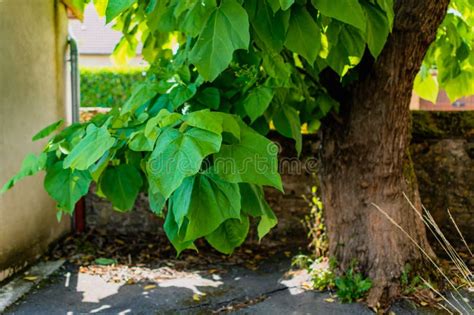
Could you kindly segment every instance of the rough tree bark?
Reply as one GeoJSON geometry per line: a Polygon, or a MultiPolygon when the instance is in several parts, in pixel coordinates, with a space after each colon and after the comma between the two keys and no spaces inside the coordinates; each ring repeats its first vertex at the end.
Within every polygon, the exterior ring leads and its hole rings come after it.
{"type": "Polygon", "coordinates": [[[372,279],[373,285],[368,298],[369,305],[374,306],[380,302],[386,305],[399,295],[401,273],[406,264],[419,265],[423,260],[423,254],[391,223],[371,204],[374,203],[384,210],[397,222],[430,254],[434,255],[428,243],[423,224],[403,196],[405,192],[419,211],[421,203],[408,151],[409,139],[409,106],[414,79],[430,43],[434,40],[437,29],[447,10],[448,0],[401,0],[396,2],[394,28],[383,51],[376,61],[365,62],[361,65],[362,79],[339,95],[341,102],[341,119],[330,118],[323,122],[322,135],[322,168],[319,172],[330,246],[330,255],[335,257],[344,270],[356,259],[363,272],[372,279]]]}

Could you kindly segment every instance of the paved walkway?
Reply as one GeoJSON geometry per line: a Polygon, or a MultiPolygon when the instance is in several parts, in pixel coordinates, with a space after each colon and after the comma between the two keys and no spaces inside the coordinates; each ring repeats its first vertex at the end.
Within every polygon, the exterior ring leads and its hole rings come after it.
{"type": "MultiPolygon", "coordinates": [[[[307,280],[304,271],[288,275],[289,261],[267,264],[254,271],[239,267],[230,267],[220,270],[209,270],[202,272],[170,272],[170,268],[164,267],[153,270],[147,269],[145,273],[156,279],[127,284],[120,280],[120,273],[131,272],[126,266],[123,271],[115,269],[113,276],[106,273],[92,274],[83,270],[79,272],[78,268],[72,265],[65,265],[19,301],[6,310],[6,314],[78,314],[87,313],[110,314],[170,314],[174,313],[195,314],[207,314],[212,312],[227,311],[248,314],[374,314],[362,304],[341,304],[328,293],[311,292],[302,290],[301,283],[307,280]]],[[[421,310],[414,310],[403,303],[391,309],[397,314],[422,314],[421,310]]]]}

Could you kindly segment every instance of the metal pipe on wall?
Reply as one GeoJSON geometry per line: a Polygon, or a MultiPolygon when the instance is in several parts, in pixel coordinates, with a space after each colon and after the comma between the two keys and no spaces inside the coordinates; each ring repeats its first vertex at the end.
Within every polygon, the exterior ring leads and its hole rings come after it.
{"type": "MultiPolygon", "coordinates": [[[[68,38],[69,51],[70,73],[71,95],[71,119],[73,124],[80,122],[80,85],[79,62],[79,55],[77,42],[70,32],[68,38]]],[[[81,198],[76,204],[74,214],[72,220],[72,228],[75,233],[80,233],[84,232],[85,228],[85,199],[81,198]]]]}

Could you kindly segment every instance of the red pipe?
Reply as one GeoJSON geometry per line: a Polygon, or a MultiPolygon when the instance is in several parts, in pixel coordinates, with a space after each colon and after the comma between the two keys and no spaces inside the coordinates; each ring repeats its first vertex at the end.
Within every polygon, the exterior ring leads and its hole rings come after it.
{"type": "Polygon", "coordinates": [[[73,219],[73,229],[74,233],[79,234],[83,233],[85,231],[86,223],[85,218],[86,220],[85,202],[85,198],[83,197],[76,203],[75,208],[73,219]]]}

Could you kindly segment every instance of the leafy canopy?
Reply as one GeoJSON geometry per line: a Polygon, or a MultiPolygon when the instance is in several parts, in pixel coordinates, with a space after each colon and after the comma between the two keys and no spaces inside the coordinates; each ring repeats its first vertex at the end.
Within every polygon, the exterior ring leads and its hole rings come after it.
{"type": "MultiPolygon", "coordinates": [[[[71,125],[51,137],[40,156],[29,155],[19,173],[5,185],[4,190],[11,188],[21,178],[46,169],[45,189],[57,202],[60,211],[71,213],[77,200],[87,193],[90,183],[98,183],[98,194],[110,200],[118,211],[130,211],[140,191],[148,193],[151,210],[156,214],[166,216],[164,228],[169,239],[178,252],[187,249],[196,249],[194,242],[199,238],[205,238],[210,245],[223,253],[229,254],[244,241],[249,230],[249,218],[258,218],[258,237],[263,238],[278,221],[265,200],[262,185],[283,189],[277,166],[277,147],[265,137],[272,125],[283,136],[293,139],[298,153],[302,150],[301,125],[306,124],[309,131],[317,130],[323,117],[332,111],[338,111],[338,105],[320,82],[320,73],[329,71],[338,76],[343,85],[350,85],[358,76],[358,65],[365,54],[378,58],[393,27],[393,0],[108,0],[93,0],[98,12],[124,34],[114,52],[116,62],[124,62],[134,55],[138,42],[143,44],[143,55],[150,65],[147,78],[135,87],[129,99],[124,104],[116,104],[109,113],[96,116],[87,123],[71,125]]],[[[433,100],[440,86],[445,88],[451,100],[473,92],[473,52],[472,8],[467,0],[455,0],[452,4],[415,82],[415,88],[421,96],[433,100]],[[430,74],[434,69],[438,72],[436,78],[430,74]]],[[[42,130],[34,139],[49,136],[61,123],[55,123],[42,130]]],[[[78,13],[82,11],[87,0],[67,1],[78,13]]]]}

